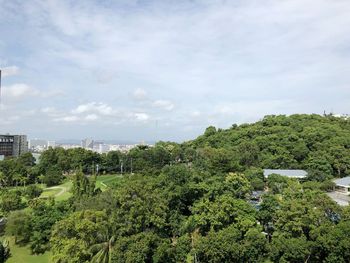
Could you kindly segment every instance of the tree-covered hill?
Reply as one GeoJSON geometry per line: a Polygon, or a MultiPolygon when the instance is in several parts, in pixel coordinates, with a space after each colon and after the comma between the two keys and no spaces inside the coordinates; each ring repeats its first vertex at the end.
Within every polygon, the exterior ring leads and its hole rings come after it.
{"type": "Polygon", "coordinates": [[[228,129],[217,129],[211,126],[206,129],[205,133],[194,140],[184,143],[185,148],[198,150],[203,149],[199,152],[204,156],[214,156],[218,154],[229,159],[229,162],[237,168],[242,170],[252,166],[264,168],[279,168],[292,169],[299,168],[313,171],[315,177],[321,177],[317,179],[329,178],[333,175],[342,177],[350,174],[350,120],[329,115],[324,116],[303,114],[287,116],[283,115],[273,116],[266,116],[262,120],[252,124],[233,125],[228,129]]]}

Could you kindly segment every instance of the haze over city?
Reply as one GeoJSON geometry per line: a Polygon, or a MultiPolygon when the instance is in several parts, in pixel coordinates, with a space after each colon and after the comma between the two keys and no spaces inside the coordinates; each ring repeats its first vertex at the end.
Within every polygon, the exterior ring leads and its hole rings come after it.
{"type": "Polygon", "coordinates": [[[88,137],[138,141],[172,140],[179,141],[193,138],[201,133],[209,125],[225,128],[235,123],[253,122],[268,114],[316,113],[322,114],[324,110],[340,114],[349,112],[350,99],[350,53],[348,44],[350,40],[350,6],[347,1],[315,1],[311,0],[265,1],[32,1],[10,1],[0,0],[0,67],[3,73],[0,121],[0,133],[28,134],[31,138],[64,139],[79,139],[88,137]]]}

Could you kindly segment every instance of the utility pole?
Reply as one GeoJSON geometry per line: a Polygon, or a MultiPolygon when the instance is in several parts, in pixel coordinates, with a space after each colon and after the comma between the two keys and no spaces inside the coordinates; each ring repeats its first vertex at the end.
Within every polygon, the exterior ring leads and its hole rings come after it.
{"type": "Polygon", "coordinates": [[[133,160],[131,156],[131,174],[133,174],[133,160]]]}

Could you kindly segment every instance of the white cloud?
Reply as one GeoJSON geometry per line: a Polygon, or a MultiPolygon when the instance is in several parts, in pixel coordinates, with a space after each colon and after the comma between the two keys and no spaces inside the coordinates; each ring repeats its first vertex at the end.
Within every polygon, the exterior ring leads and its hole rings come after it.
{"type": "Polygon", "coordinates": [[[48,106],[50,107],[44,107],[40,109],[39,108],[39,112],[44,114],[44,115],[49,117],[50,118],[58,118],[63,116],[61,115],[66,115],[62,110],[56,109],[57,108],[50,106],[52,107],[48,106]]]}
{"type": "Polygon", "coordinates": [[[134,115],[137,121],[145,122],[149,120],[150,118],[150,116],[148,114],[144,113],[135,113],[134,115]]]}
{"type": "Polygon", "coordinates": [[[57,112],[55,111],[57,110],[53,107],[44,107],[43,109],[42,107],[40,111],[43,113],[45,113],[49,114],[57,112]]]}
{"type": "Polygon", "coordinates": [[[61,90],[51,90],[47,91],[40,91],[39,93],[42,98],[51,98],[60,96],[64,96],[65,94],[65,92],[61,90]]]}
{"type": "Polygon", "coordinates": [[[112,107],[107,104],[103,103],[92,102],[90,103],[82,104],[72,111],[72,113],[76,114],[89,113],[98,113],[102,115],[112,115],[114,112],[112,108],[112,107]]]}
{"type": "Polygon", "coordinates": [[[201,112],[197,110],[195,110],[191,112],[190,115],[192,117],[196,118],[201,116],[201,112]]]}
{"type": "Polygon", "coordinates": [[[136,100],[145,100],[147,97],[147,93],[144,89],[140,88],[137,88],[135,91],[134,89],[133,96],[136,100]]]}
{"type": "MultiPolygon", "coordinates": [[[[15,81],[27,83],[40,90],[13,90],[12,97],[26,98],[32,94],[39,98],[46,98],[42,90],[49,96],[55,96],[46,89],[64,88],[66,98],[51,105],[60,105],[57,117],[77,116],[83,123],[88,116],[95,114],[107,128],[92,127],[91,131],[102,137],[114,129],[107,129],[109,124],[119,122],[123,126],[135,121],[154,119],[168,121],[174,127],[182,127],[186,124],[193,124],[193,130],[200,134],[203,126],[217,122],[224,127],[228,124],[259,119],[266,113],[323,112],[324,109],[336,112],[349,112],[350,53],[348,48],[350,41],[350,6],[348,0],[224,1],[220,0],[204,1],[149,1],[146,8],[142,1],[77,1],[45,1],[30,0],[26,1],[7,1],[0,10],[0,32],[8,37],[0,40],[1,49],[6,56],[1,64],[5,66],[20,60],[23,79],[15,81]],[[10,44],[27,39],[25,49],[10,44]],[[106,93],[106,103],[84,103],[96,100],[103,100],[106,93]]],[[[21,111],[46,105],[51,101],[31,98],[30,102],[16,105],[21,111]]],[[[147,129],[126,128],[119,134],[126,137],[147,133],[147,129]]],[[[180,129],[164,129],[164,125],[159,125],[159,133],[182,137],[180,129]]],[[[85,131],[77,128],[76,134],[85,131]]],[[[66,132],[67,136],[71,135],[72,129],[66,132]]],[[[19,70],[12,67],[12,74],[19,70]]]]}
{"type": "Polygon", "coordinates": [[[98,120],[100,123],[109,124],[133,124],[136,120],[136,122],[145,123],[150,120],[150,115],[144,112],[140,111],[121,108],[114,108],[106,103],[98,102],[100,103],[93,102],[79,105],[72,110],[65,111],[64,109],[59,110],[53,107],[47,107],[40,109],[40,111],[50,117],[52,117],[55,122],[69,122],[73,123],[76,122],[79,124],[87,124],[90,122],[98,120]]]}
{"type": "Polygon", "coordinates": [[[19,70],[20,69],[16,66],[7,66],[9,67],[0,68],[2,75],[2,77],[5,77],[14,75],[18,74],[19,70]]]}
{"type": "Polygon", "coordinates": [[[42,91],[32,87],[30,85],[23,83],[17,83],[9,86],[5,86],[2,88],[2,92],[5,99],[7,98],[13,100],[22,100],[29,97],[44,98],[50,98],[62,95],[62,91],[58,90],[46,91],[42,91]]]}
{"type": "Polygon", "coordinates": [[[86,116],[85,119],[85,120],[89,121],[93,121],[98,119],[99,117],[95,114],[90,114],[86,116]]]}
{"type": "Polygon", "coordinates": [[[157,100],[155,101],[154,101],[152,105],[155,107],[160,108],[165,110],[170,111],[174,109],[174,105],[171,101],[165,100],[157,100]]]}
{"type": "Polygon", "coordinates": [[[74,116],[66,116],[54,119],[55,121],[64,122],[75,122],[79,121],[79,117],[72,115],[74,116]]]}
{"type": "Polygon", "coordinates": [[[35,96],[39,94],[39,91],[33,88],[26,84],[20,83],[16,84],[14,84],[10,86],[4,86],[3,89],[3,93],[4,97],[7,97],[17,99],[30,96],[35,96]]]}
{"type": "Polygon", "coordinates": [[[212,111],[207,113],[207,118],[210,122],[217,126],[222,127],[226,127],[234,123],[238,123],[251,122],[256,121],[261,118],[265,115],[275,114],[296,113],[299,111],[293,111],[294,101],[286,99],[284,100],[271,100],[249,101],[242,101],[231,103],[222,103],[215,106],[212,111]]]}

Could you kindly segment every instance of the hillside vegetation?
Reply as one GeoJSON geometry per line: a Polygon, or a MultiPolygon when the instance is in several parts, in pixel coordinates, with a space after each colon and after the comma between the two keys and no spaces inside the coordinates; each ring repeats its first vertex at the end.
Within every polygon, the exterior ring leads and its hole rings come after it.
{"type": "Polygon", "coordinates": [[[203,135],[192,141],[183,144],[187,151],[191,149],[199,150],[199,155],[204,158],[209,157],[216,157],[221,158],[221,161],[228,159],[227,164],[238,170],[244,170],[252,166],[256,167],[278,169],[305,169],[314,173],[311,176],[321,180],[335,176],[342,177],[350,174],[350,121],[343,118],[339,118],[331,116],[309,115],[296,115],[288,116],[281,115],[277,116],[267,116],[260,121],[252,124],[233,125],[229,130],[217,129],[214,127],[208,127],[203,135]]]}
{"type": "Polygon", "coordinates": [[[3,189],[0,196],[0,208],[7,221],[5,232],[7,236],[12,236],[17,244],[24,244],[35,254],[50,255],[52,262],[102,262],[130,262],[137,263],[160,262],[221,262],[325,262],[344,263],[350,260],[350,208],[337,205],[325,192],[333,189],[332,178],[350,175],[350,121],[332,116],[304,115],[291,116],[268,116],[254,124],[233,125],[230,129],[223,130],[210,127],[199,138],[180,144],[169,142],[159,142],[154,147],[140,146],[133,149],[128,153],[112,152],[102,155],[82,149],[65,150],[60,148],[50,149],[43,153],[39,165],[32,163],[30,155],[0,162],[3,189]],[[71,195],[68,200],[38,198],[41,193],[33,183],[37,181],[52,185],[60,184],[63,178],[71,181],[71,195]],[[309,175],[303,182],[272,174],[268,179],[263,178],[262,168],[308,169],[309,175]],[[22,182],[21,178],[28,178],[27,185],[19,189],[11,187],[22,182]],[[119,175],[103,176],[111,172],[119,175]],[[97,174],[96,164],[100,168],[97,174]]]}

